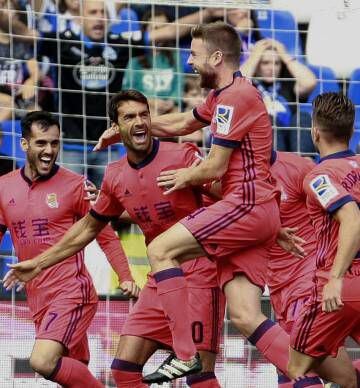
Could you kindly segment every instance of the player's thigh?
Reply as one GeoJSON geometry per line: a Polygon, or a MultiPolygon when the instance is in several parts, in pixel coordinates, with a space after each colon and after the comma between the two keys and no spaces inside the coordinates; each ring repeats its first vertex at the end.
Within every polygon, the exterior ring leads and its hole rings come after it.
{"type": "Polygon", "coordinates": [[[157,342],[144,338],[136,336],[122,335],[120,338],[116,354],[116,358],[141,365],[144,365],[151,356],[158,348],[157,342]]]}
{"type": "Polygon", "coordinates": [[[204,251],[195,238],[186,227],[179,223],[177,223],[155,238],[148,246],[147,251],[150,262],[155,260],[170,259],[175,259],[182,262],[192,258],[205,255],[204,251]]]}
{"type": "Polygon", "coordinates": [[[296,378],[302,376],[312,369],[317,366],[316,359],[308,355],[299,352],[292,348],[290,348],[289,356],[288,373],[289,378],[296,378]]]}
{"type": "Polygon", "coordinates": [[[338,384],[341,386],[348,386],[356,380],[356,373],[353,367],[352,362],[344,347],[341,347],[336,358],[332,357],[327,357],[317,366],[315,371],[324,379],[338,384]]]}
{"type": "Polygon", "coordinates": [[[232,280],[225,284],[224,291],[230,315],[234,317],[240,315],[238,314],[245,315],[244,314],[253,316],[258,314],[261,309],[261,305],[260,300],[262,293],[262,291],[260,287],[254,284],[244,275],[238,273],[232,280]]]}

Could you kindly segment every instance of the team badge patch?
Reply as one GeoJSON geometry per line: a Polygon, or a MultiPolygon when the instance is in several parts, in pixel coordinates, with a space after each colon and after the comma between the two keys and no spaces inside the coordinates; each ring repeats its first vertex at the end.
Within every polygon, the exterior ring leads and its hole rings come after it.
{"type": "Polygon", "coordinates": [[[56,193],[50,193],[52,194],[47,194],[46,198],[46,202],[49,208],[58,208],[59,206],[59,204],[57,200],[57,196],[56,193]]]}
{"type": "Polygon", "coordinates": [[[216,132],[220,134],[227,135],[229,132],[233,114],[233,110],[234,108],[232,106],[218,105],[216,107],[216,117],[215,117],[217,128],[216,127],[216,132]]]}
{"type": "Polygon", "coordinates": [[[340,194],[339,193],[335,186],[332,184],[328,176],[326,175],[320,175],[313,179],[310,183],[310,187],[315,194],[316,194],[317,198],[321,204],[321,205],[325,207],[332,199],[336,198],[336,196],[340,194]]]}

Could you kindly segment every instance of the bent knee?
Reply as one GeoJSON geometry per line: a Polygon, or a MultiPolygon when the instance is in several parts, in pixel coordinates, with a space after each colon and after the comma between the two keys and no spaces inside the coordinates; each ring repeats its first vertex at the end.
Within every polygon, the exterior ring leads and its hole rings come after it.
{"type": "Polygon", "coordinates": [[[231,312],[230,310],[230,319],[232,323],[244,336],[248,337],[255,331],[258,326],[263,320],[263,316],[261,312],[256,311],[249,309],[244,308],[237,311],[231,312]]]}
{"type": "Polygon", "coordinates": [[[30,361],[30,365],[33,370],[43,376],[47,377],[51,375],[54,371],[56,367],[57,363],[59,359],[58,357],[49,358],[49,357],[42,355],[36,355],[36,354],[31,356],[30,361]]]}

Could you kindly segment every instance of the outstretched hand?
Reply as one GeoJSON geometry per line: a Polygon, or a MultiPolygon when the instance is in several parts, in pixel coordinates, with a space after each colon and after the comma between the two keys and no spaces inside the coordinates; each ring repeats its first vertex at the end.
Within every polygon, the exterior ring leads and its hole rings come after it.
{"type": "Polygon", "coordinates": [[[112,125],[110,128],[106,129],[100,137],[98,141],[98,142],[93,149],[93,151],[98,151],[118,142],[121,141],[121,136],[118,128],[116,125],[112,125]]]}
{"type": "Polygon", "coordinates": [[[277,239],[277,243],[286,251],[291,253],[295,256],[299,258],[305,257],[306,253],[302,246],[307,242],[295,234],[299,230],[297,228],[282,227],[278,233],[277,239]]]}
{"type": "Polygon", "coordinates": [[[16,286],[20,282],[27,282],[31,280],[37,276],[41,271],[36,262],[32,259],[30,260],[26,260],[19,263],[7,265],[11,268],[4,277],[3,282],[3,286],[8,290],[9,290],[16,286]]]}

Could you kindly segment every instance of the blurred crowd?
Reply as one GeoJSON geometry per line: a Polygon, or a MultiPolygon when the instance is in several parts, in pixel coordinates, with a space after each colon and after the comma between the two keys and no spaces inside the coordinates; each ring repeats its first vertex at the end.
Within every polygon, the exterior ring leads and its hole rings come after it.
{"type": "MultiPolygon", "coordinates": [[[[84,173],[98,185],[101,180],[104,167],[109,160],[119,158],[119,147],[96,153],[91,152],[95,142],[108,125],[106,107],[111,94],[125,88],[136,88],[148,97],[153,115],[191,109],[203,100],[204,93],[186,60],[189,53],[191,25],[217,20],[224,20],[236,27],[242,39],[242,59],[239,65],[244,76],[251,78],[261,93],[274,126],[274,145],[276,149],[306,153],[314,152],[309,133],[311,119],[309,110],[300,109],[303,103],[307,103],[317,84],[317,77],[308,65],[304,55],[307,34],[301,34],[296,50],[274,36],[266,36],[259,27],[259,12],[241,9],[205,8],[135,5],[130,9],[126,3],[89,0],[0,0],[0,121],[4,129],[9,121],[13,124],[29,110],[42,109],[57,113],[61,121],[63,136],[61,162],[67,167],[80,173],[84,173]]],[[[205,147],[210,145],[212,138],[206,129],[183,139],[205,147]]]]}

